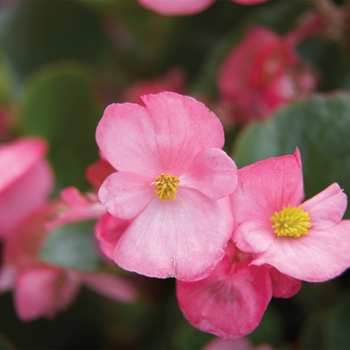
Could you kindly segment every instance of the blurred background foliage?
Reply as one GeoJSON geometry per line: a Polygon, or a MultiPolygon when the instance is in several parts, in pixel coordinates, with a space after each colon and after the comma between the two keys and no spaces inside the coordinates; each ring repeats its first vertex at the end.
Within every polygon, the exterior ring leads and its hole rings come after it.
{"type": "MultiPolygon", "coordinates": [[[[282,34],[291,29],[300,15],[314,7],[311,1],[273,0],[257,6],[242,6],[230,1],[217,1],[205,11],[193,16],[165,17],[144,9],[135,0],[122,0],[16,1],[1,2],[0,15],[1,45],[0,50],[0,104],[12,108],[15,118],[14,128],[1,142],[20,135],[38,135],[47,139],[50,145],[49,159],[54,169],[56,180],[55,195],[64,187],[72,185],[86,191],[90,187],[84,176],[87,166],[99,158],[94,136],[96,126],[107,104],[122,101],[122,94],[129,84],[163,75],[173,66],[181,67],[185,72],[188,94],[195,96],[215,96],[217,92],[215,83],[217,71],[227,52],[240,41],[246,29],[257,24],[267,26],[282,34]]],[[[292,153],[296,146],[300,148],[303,159],[306,199],[337,181],[350,195],[350,99],[347,91],[350,87],[350,63],[348,47],[342,42],[328,38],[317,38],[303,42],[298,48],[300,55],[318,69],[321,75],[318,94],[307,100],[295,103],[277,111],[270,121],[252,124],[227,133],[226,149],[240,167],[268,157],[292,153]]],[[[174,280],[157,280],[120,272],[137,282],[142,299],[133,305],[118,304],[101,297],[84,288],[74,305],[54,320],[37,320],[27,324],[19,321],[15,314],[11,294],[0,296],[0,349],[16,348],[23,349],[104,349],[108,348],[179,349],[200,349],[212,336],[197,330],[188,324],[177,307],[174,280]]],[[[350,349],[350,272],[345,272],[341,277],[323,284],[304,283],[301,292],[291,299],[273,299],[259,327],[249,336],[254,344],[269,343],[276,348],[293,349],[350,349]]],[[[72,235],[74,242],[61,242],[57,231],[50,239],[44,252],[51,262],[68,263],[59,255],[65,244],[73,250],[77,247],[85,247],[80,261],[67,261],[79,269],[92,254],[78,230],[72,235]]]]}

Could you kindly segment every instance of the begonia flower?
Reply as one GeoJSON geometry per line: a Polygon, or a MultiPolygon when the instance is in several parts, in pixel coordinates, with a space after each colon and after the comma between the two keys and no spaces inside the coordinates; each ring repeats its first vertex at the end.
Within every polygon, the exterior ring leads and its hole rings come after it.
{"type": "Polygon", "coordinates": [[[11,230],[25,217],[45,203],[53,187],[53,176],[51,168],[44,158],[47,151],[47,144],[43,139],[25,137],[5,144],[0,145],[0,238],[6,238],[11,230]]]}
{"type": "Polygon", "coordinates": [[[243,337],[243,338],[227,340],[219,338],[215,338],[205,345],[201,350],[273,350],[272,346],[268,344],[261,344],[257,346],[253,346],[250,341],[247,337],[243,337]]]}
{"type": "Polygon", "coordinates": [[[217,81],[218,89],[222,99],[221,104],[232,105],[232,118],[239,122],[248,122],[254,120],[262,120],[267,119],[275,109],[297,99],[307,97],[315,89],[317,81],[315,72],[308,65],[301,61],[295,50],[297,44],[309,34],[306,30],[302,31],[303,37],[298,30],[298,35],[293,36],[291,33],[283,37],[279,36],[270,29],[262,27],[255,27],[250,29],[240,43],[233,48],[228,54],[218,72],[217,81]]]}
{"type": "Polygon", "coordinates": [[[54,230],[67,224],[86,220],[97,219],[107,210],[92,196],[85,197],[73,188],[68,188],[63,191],[61,200],[44,205],[28,216],[12,230],[4,245],[4,262],[0,274],[0,291],[4,292],[10,290],[14,290],[14,301],[17,314],[20,319],[27,322],[42,317],[52,319],[60,312],[66,310],[73,302],[83,284],[102,295],[117,301],[127,303],[134,302],[138,296],[136,290],[127,280],[115,275],[99,272],[85,272],[59,266],[43,260],[41,254],[50,233],[54,230]]]}
{"type": "Polygon", "coordinates": [[[272,288],[269,271],[265,266],[258,266],[250,265],[252,255],[241,252],[230,242],[226,249],[226,255],[207,278],[193,282],[185,282],[177,280],[176,289],[179,306],[185,317],[192,325],[198,328],[202,331],[211,333],[225,339],[235,339],[240,338],[252,332],[260,323],[262,317],[272,297],[272,288]]]}
{"type": "MultiPolygon", "coordinates": [[[[201,12],[211,5],[215,0],[159,0],[138,0],[141,5],[160,14],[165,15],[177,16],[178,15],[190,15],[201,12]]],[[[253,5],[265,2],[268,0],[231,0],[234,2],[244,5],[253,5]]]]}
{"type": "Polygon", "coordinates": [[[124,220],[131,220],[130,224],[119,238],[114,249],[114,261],[122,268],[149,276],[162,278],[173,277],[188,281],[203,278],[208,275],[224,255],[224,249],[233,231],[233,220],[229,203],[227,199],[236,187],[236,165],[221,149],[224,143],[224,135],[222,126],[218,118],[201,103],[192,98],[169,92],[164,92],[157,95],[147,95],[142,97],[145,106],[128,103],[111,105],[107,107],[97,128],[96,139],[100,149],[106,159],[118,172],[112,174],[105,180],[98,193],[99,198],[111,215],[124,220]]]}
{"type": "Polygon", "coordinates": [[[233,212],[238,226],[233,235],[233,240],[241,251],[254,254],[252,264],[257,265],[267,264],[273,266],[282,273],[297,279],[312,282],[322,282],[337,276],[350,266],[350,220],[342,220],[347,204],[347,198],[338,184],[334,183],[324,190],[310,199],[302,203],[304,195],[303,187],[302,166],[299,152],[297,149],[294,154],[275,158],[270,158],[240,169],[238,173],[239,177],[239,184],[235,193],[231,196],[233,205],[233,212]]]}

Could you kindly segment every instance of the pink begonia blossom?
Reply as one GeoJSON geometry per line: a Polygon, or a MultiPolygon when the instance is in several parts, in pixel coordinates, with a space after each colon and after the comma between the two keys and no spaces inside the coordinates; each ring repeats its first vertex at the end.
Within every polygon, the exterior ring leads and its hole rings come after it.
{"type": "Polygon", "coordinates": [[[291,34],[281,37],[268,28],[256,27],[248,31],[242,41],[229,52],[218,72],[217,85],[222,99],[220,103],[224,105],[227,110],[231,109],[232,118],[239,122],[247,122],[259,119],[267,119],[275,109],[297,99],[308,96],[315,88],[317,80],[315,73],[310,67],[303,63],[296,53],[295,48],[298,42],[315,31],[312,27],[299,32],[295,35],[291,34]]]}
{"type": "Polygon", "coordinates": [[[236,186],[236,165],[221,149],[224,143],[224,135],[222,125],[215,115],[201,103],[192,98],[169,92],[164,92],[157,95],[148,95],[141,97],[145,106],[130,103],[114,104],[107,107],[97,128],[96,137],[100,150],[108,162],[118,171],[107,178],[99,190],[99,198],[112,215],[123,220],[131,220],[130,224],[119,238],[114,249],[114,261],[122,268],[149,276],[162,278],[173,277],[188,281],[206,277],[224,255],[224,249],[232,233],[233,221],[228,196],[233,193],[236,186]]]}
{"type": "Polygon", "coordinates": [[[105,212],[105,208],[91,195],[86,198],[73,188],[67,188],[62,193],[62,200],[47,204],[25,218],[10,234],[4,245],[4,263],[0,275],[0,291],[14,290],[14,301],[18,316],[24,321],[30,321],[39,317],[52,318],[65,309],[73,302],[82,284],[105,296],[121,302],[129,303],[137,300],[137,293],[131,284],[121,277],[105,273],[89,273],[61,267],[42,260],[40,254],[51,231],[66,224],[86,220],[97,219],[105,212]]]}
{"type": "MultiPolygon", "coordinates": [[[[190,15],[201,12],[211,5],[215,0],[159,0],[138,0],[141,5],[160,14],[165,15],[170,15],[174,16],[179,15],[190,15]]],[[[253,5],[265,2],[268,0],[231,0],[234,2],[244,5],[253,5]]]]}
{"type": "Polygon", "coordinates": [[[214,334],[225,339],[234,339],[242,337],[250,333],[258,326],[265,311],[269,303],[273,293],[269,271],[265,266],[258,266],[250,265],[252,255],[239,252],[231,242],[226,249],[226,255],[207,278],[193,282],[183,282],[177,280],[176,289],[179,306],[187,320],[194,326],[203,331],[214,334]]]}
{"type": "Polygon", "coordinates": [[[45,203],[53,187],[53,175],[50,166],[44,158],[47,151],[47,143],[40,139],[27,137],[16,140],[6,144],[0,145],[0,238],[5,239],[16,224],[45,203]]]}
{"type": "Polygon", "coordinates": [[[227,340],[219,338],[215,338],[205,345],[201,350],[272,350],[275,349],[271,346],[267,344],[262,344],[257,346],[253,346],[247,337],[243,337],[243,338],[227,340]]]}
{"type": "Polygon", "coordinates": [[[338,184],[334,183],[324,190],[310,199],[302,203],[304,195],[301,159],[298,149],[295,154],[264,160],[243,168],[238,171],[239,183],[236,192],[232,195],[233,211],[238,226],[233,235],[233,240],[241,251],[254,254],[252,264],[257,265],[267,264],[273,266],[282,273],[297,279],[312,282],[320,282],[328,280],[337,276],[350,266],[350,220],[342,220],[347,204],[347,198],[338,184]]]}

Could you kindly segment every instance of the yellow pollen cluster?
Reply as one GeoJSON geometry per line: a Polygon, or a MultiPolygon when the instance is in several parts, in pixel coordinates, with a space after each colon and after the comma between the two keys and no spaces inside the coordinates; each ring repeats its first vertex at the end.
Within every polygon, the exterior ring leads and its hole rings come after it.
{"type": "Polygon", "coordinates": [[[179,186],[180,182],[178,178],[172,175],[166,174],[162,174],[155,177],[155,181],[150,184],[155,187],[155,192],[162,201],[163,203],[165,200],[169,200],[171,199],[176,200],[176,195],[177,187],[179,186]]]}
{"type": "Polygon", "coordinates": [[[309,213],[304,211],[301,206],[297,207],[289,207],[285,207],[280,211],[275,213],[269,220],[274,223],[272,227],[274,231],[277,236],[288,236],[297,238],[308,233],[308,230],[311,226],[309,213]]]}

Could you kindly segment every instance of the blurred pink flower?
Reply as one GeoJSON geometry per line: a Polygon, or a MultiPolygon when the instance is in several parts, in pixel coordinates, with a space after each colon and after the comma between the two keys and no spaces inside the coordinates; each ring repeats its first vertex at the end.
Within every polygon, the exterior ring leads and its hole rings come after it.
{"type": "Polygon", "coordinates": [[[4,239],[8,236],[10,231],[24,218],[45,203],[53,187],[53,175],[50,166],[44,158],[47,151],[47,144],[44,140],[26,137],[18,139],[12,142],[0,145],[0,238],[4,239]]]}
{"type": "Polygon", "coordinates": [[[257,346],[253,346],[249,340],[248,338],[244,337],[239,339],[227,340],[219,338],[215,338],[213,339],[202,348],[202,350],[273,350],[273,347],[267,344],[262,344],[257,346]]]}
{"type": "Polygon", "coordinates": [[[74,300],[82,284],[105,296],[121,302],[134,302],[137,298],[137,292],[128,282],[121,277],[105,273],[91,273],[65,268],[43,261],[40,256],[42,250],[51,231],[70,223],[99,218],[105,211],[101,204],[91,198],[85,198],[73,188],[68,188],[62,192],[62,199],[53,203],[46,204],[23,220],[10,234],[4,245],[4,263],[0,275],[0,291],[14,290],[14,300],[17,313],[20,319],[24,321],[30,321],[40,317],[53,318],[60,312],[66,309],[74,300]]]}
{"type": "Polygon", "coordinates": [[[302,61],[295,52],[295,48],[299,41],[314,32],[315,28],[303,26],[303,30],[292,32],[284,37],[279,36],[269,29],[262,27],[251,28],[247,33],[244,39],[228,54],[219,70],[217,78],[217,84],[223,103],[232,105],[232,118],[240,122],[247,122],[260,119],[267,119],[275,109],[297,99],[308,96],[316,87],[316,76],[314,71],[302,61]]]}
{"type": "Polygon", "coordinates": [[[213,272],[206,278],[198,281],[188,283],[188,282],[177,281],[176,287],[177,297],[180,307],[186,319],[194,326],[198,328],[202,331],[209,332],[225,339],[233,339],[240,338],[252,332],[259,324],[272,296],[272,287],[268,269],[263,266],[255,266],[250,264],[252,258],[250,254],[239,252],[231,242],[226,249],[226,255],[217,266],[213,272]]]}
{"type": "Polygon", "coordinates": [[[224,143],[224,135],[222,126],[216,116],[201,103],[192,98],[169,92],[164,92],[157,95],[148,95],[141,97],[146,107],[135,104],[113,104],[107,107],[97,129],[96,138],[100,149],[107,161],[118,171],[107,178],[99,190],[99,198],[112,215],[123,220],[133,220],[119,238],[114,249],[114,261],[124,269],[159,278],[174,277],[188,281],[206,277],[224,255],[224,248],[232,233],[233,223],[228,197],[234,191],[236,184],[236,165],[221,149],[224,143]]]}
{"type": "Polygon", "coordinates": [[[124,92],[122,96],[122,102],[128,102],[135,103],[143,105],[143,100],[142,102],[141,96],[149,94],[157,94],[164,91],[169,91],[179,93],[181,94],[185,92],[185,74],[182,68],[174,67],[169,69],[164,76],[152,79],[140,81],[130,84],[124,92]]]}
{"type": "Polygon", "coordinates": [[[239,184],[236,191],[232,196],[233,212],[238,226],[233,235],[233,240],[240,250],[254,254],[252,264],[257,265],[269,264],[284,274],[300,280],[312,282],[320,282],[328,280],[337,276],[350,266],[350,220],[342,220],[347,204],[347,197],[335,182],[323,191],[305,202],[301,203],[304,196],[302,171],[300,155],[297,149],[295,154],[264,160],[243,168],[238,171],[239,184]]]}
{"type": "MultiPolygon", "coordinates": [[[[164,15],[174,15],[172,16],[181,15],[191,15],[200,12],[204,10],[212,4],[215,0],[159,0],[138,0],[141,5],[158,13],[164,15]]],[[[268,0],[231,0],[234,2],[245,5],[253,5],[265,2],[268,0]]]]}

